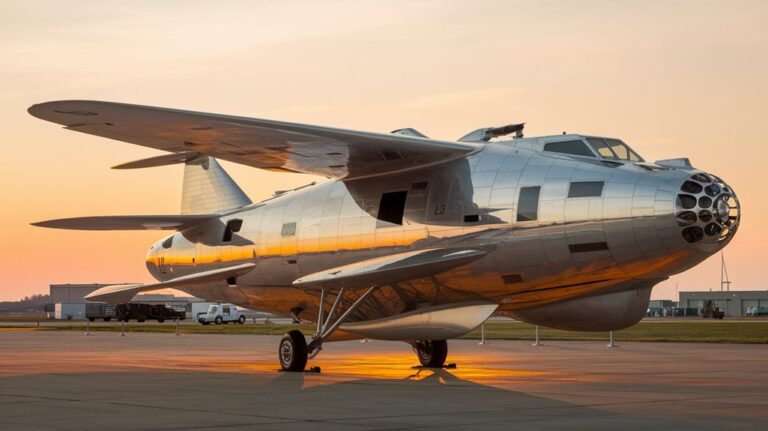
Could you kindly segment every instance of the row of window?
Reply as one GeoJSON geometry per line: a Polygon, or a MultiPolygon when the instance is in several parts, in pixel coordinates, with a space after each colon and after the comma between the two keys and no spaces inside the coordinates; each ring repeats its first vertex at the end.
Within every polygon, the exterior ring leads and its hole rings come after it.
{"type": "Polygon", "coordinates": [[[595,158],[595,152],[605,159],[623,160],[637,162],[641,162],[644,160],[620,140],[614,139],[591,137],[586,137],[587,140],[592,148],[590,149],[582,140],[572,140],[546,143],[544,146],[544,151],[595,158]]]}
{"type": "MultiPolygon", "coordinates": [[[[530,221],[537,220],[538,216],[538,205],[541,186],[535,186],[533,187],[522,187],[520,190],[517,213],[517,221],[530,221]]],[[[604,182],[600,181],[588,181],[586,182],[572,182],[569,187],[568,198],[593,197],[601,197],[604,186],[604,182]]]]}
{"type": "MultiPolygon", "coordinates": [[[[382,226],[392,224],[401,225],[403,217],[407,195],[407,190],[382,194],[378,215],[378,219],[382,226]]],[[[538,219],[538,205],[541,186],[522,187],[520,191],[517,214],[517,221],[533,221],[538,219]]],[[[569,187],[568,198],[590,197],[601,197],[604,185],[603,181],[588,181],[586,182],[572,182],[569,187]]],[[[234,233],[240,231],[242,224],[241,218],[228,221],[222,238],[222,242],[231,242],[234,233]]],[[[297,222],[290,222],[282,224],[281,236],[292,236],[296,234],[297,222]]],[[[479,222],[479,215],[474,214],[464,216],[464,222],[469,223],[479,222]]],[[[172,237],[165,242],[162,247],[170,248],[172,237]]]]}

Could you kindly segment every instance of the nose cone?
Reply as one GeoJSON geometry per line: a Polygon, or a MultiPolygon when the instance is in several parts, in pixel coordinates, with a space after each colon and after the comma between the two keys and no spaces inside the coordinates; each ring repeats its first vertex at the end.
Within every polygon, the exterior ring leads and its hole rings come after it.
{"type": "Polygon", "coordinates": [[[735,234],[740,221],[740,209],[737,197],[731,188],[718,177],[700,172],[692,175],[681,184],[676,201],[676,213],[677,223],[681,230],[681,236],[687,242],[703,251],[714,252],[725,246],[735,234]]]}

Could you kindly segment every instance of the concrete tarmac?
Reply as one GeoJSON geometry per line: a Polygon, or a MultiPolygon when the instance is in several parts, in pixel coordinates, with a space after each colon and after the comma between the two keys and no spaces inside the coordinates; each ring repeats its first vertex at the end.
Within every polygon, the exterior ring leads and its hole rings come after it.
{"type": "Polygon", "coordinates": [[[481,347],[473,340],[449,340],[449,362],[457,362],[456,370],[418,370],[410,368],[418,361],[408,345],[397,342],[330,342],[311,364],[322,367],[321,374],[277,372],[277,337],[236,335],[175,335],[169,334],[100,332],[90,336],[71,331],[0,330],[0,430],[161,430],[216,429],[407,429],[644,430],[768,430],[768,345],[648,343],[621,343],[613,349],[600,342],[547,342],[537,348],[524,341],[495,341],[481,347]]]}

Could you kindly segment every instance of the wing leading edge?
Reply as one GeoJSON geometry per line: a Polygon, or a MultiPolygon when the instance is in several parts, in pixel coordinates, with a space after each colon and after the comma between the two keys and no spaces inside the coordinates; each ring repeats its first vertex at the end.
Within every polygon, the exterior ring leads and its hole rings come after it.
{"type": "Polygon", "coordinates": [[[332,289],[344,287],[353,289],[366,288],[375,285],[386,285],[435,275],[467,264],[486,256],[488,252],[484,250],[456,248],[446,249],[427,249],[402,253],[371,259],[318,272],[301,277],[293,282],[293,286],[304,289],[319,289],[328,288],[332,289]]]}
{"type": "Polygon", "coordinates": [[[186,215],[140,215],[118,216],[99,216],[68,218],[43,221],[32,223],[34,226],[60,229],[83,230],[180,230],[212,219],[221,216],[217,214],[190,214],[186,215]]]}
{"type": "Polygon", "coordinates": [[[175,153],[188,153],[192,151],[225,160],[267,170],[305,173],[339,179],[353,179],[397,172],[439,164],[463,157],[482,148],[482,144],[439,141],[413,136],[364,132],[260,119],[109,102],[72,100],[50,102],[34,105],[27,110],[32,116],[63,125],[67,129],[175,153]]]}
{"type": "Polygon", "coordinates": [[[182,290],[200,287],[204,287],[213,283],[222,281],[232,277],[238,277],[247,273],[254,269],[256,265],[252,262],[213,270],[180,277],[167,281],[153,284],[113,285],[103,287],[85,296],[85,299],[96,302],[119,303],[129,302],[135,295],[141,292],[168,288],[172,288],[182,290]]]}

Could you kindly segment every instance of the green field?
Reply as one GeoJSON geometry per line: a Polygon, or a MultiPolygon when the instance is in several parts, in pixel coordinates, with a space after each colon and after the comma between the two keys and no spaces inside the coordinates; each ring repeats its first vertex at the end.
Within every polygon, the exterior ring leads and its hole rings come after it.
{"type": "MultiPolygon", "coordinates": [[[[614,332],[615,341],[678,342],[735,343],[768,343],[768,320],[742,321],[684,320],[686,321],[644,321],[630,328],[614,332]]],[[[292,329],[299,329],[309,336],[314,332],[314,325],[293,325],[259,324],[207,326],[187,323],[180,325],[180,333],[191,334],[236,334],[259,335],[280,335],[292,329]]],[[[533,325],[510,321],[492,321],[485,324],[485,339],[522,340],[533,340],[535,331],[533,325]]],[[[603,331],[595,333],[566,331],[541,328],[541,339],[546,340],[598,340],[607,341],[609,335],[603,331]]],[[[84,331],[85,322],[42,322],[39,328],[32,322],[27,322],[23,325],[0,323],[0,329],[67,330],[84,331]]],[[[125,329],[129,332],[148,332],[171,333],[175,331],[175,326],[171,321],[163,324],[128,324],[125,329]]],[[[120,331],[120,325],[114,324],[93,323],[89,326],[91,331],[120,331]]],[[[478,329],[463,337],[469,339],[480,339],[480,330],[478,329]]]]}

